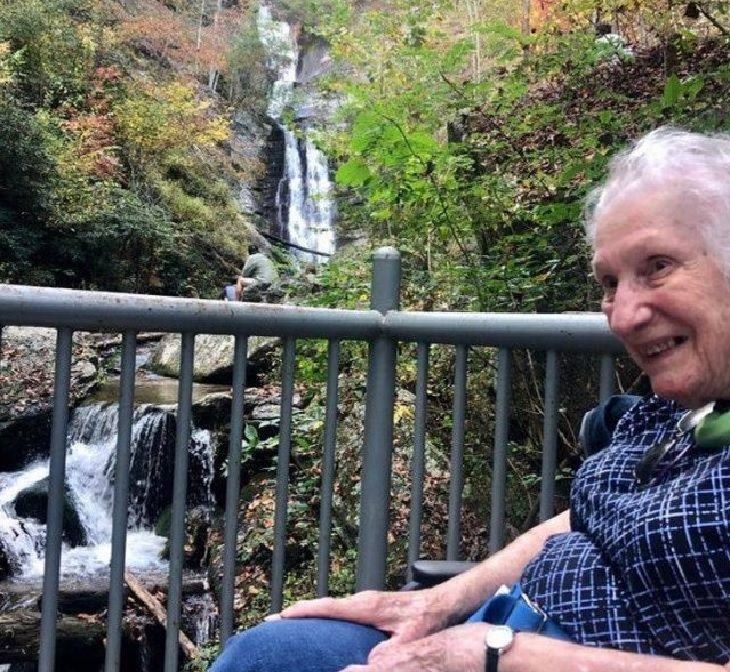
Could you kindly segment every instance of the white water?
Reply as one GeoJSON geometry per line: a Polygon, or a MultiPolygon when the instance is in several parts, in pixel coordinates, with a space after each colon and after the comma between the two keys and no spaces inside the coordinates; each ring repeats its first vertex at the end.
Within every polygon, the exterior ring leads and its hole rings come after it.
{"type": "MultiPolygon", "coordinates": [[[[66,576],[85,576],[107,570],[110,564],[113,496],[113,475],[117,439],[118,409],[116,405],[97,405],[76,408],[69,424],[66,459],[66,481],[87,538],[87,545],[71,548],[64,544],[61,556],[61,575],[66,576]]],[[[19,578],[36,578],[42,576],[44,567],[45,526],[32,519],[16,517],[14,502],[20,492],[48,476],[48,459],[30,465],[20,472],[0,473],[0,535],[12,565],[20,569],[19,578]]],[[[130,528],[127,535],[126,560],[127,568],[139,571],[166,570],[167,563],[159,558],[166,540],[138,523],[144,519],[145,496],[154,490],[156,473],[151,468],[146,472],[146,481],[136,484],[144,494],[131,499],[129,514],[130,528]]],[[[142,406],[135,411],[132,430],[132,460],[146,458],[146,454],[155,449],[149,439],[159,436],[171,410],[142,406]]],[[[204,466],[204,486],[209,502],[213,468],[210,431],[194,430],[192,438],[192,450],[204,466]]]]}
{"type": "MultiPolygon", "coordinates": [[[[273,20],[270,9],[261,4],[258,16],[258,27],[260,38],[269,55],[269,64],[277,73],[277,80],[274,84],[268,109],[268,113],[281,129],[285,140],[285,170],[276,195],[280,234],[291,242],[307,248],[330,254],[335,251],[334,222],[334,212],[331,183],[327,158],[313,143],[311,129],[303,128],[304,138],[300,137],[282,121],[282,115],[287,106],[294,101],[297,78],[298,47],[288,23],[273,20]]],[[[297,252],[300,259],[322,261],[323,257],[297,252]]]]}

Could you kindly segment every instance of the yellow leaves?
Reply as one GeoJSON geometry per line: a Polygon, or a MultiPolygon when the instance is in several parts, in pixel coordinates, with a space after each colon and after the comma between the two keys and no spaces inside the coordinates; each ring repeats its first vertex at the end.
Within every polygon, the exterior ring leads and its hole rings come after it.
{"type": "Polygon", "coordinates": [[[395,405],[393,417],[395,425],[399,423],[403,420],[411,420],[414,416],[414,408],[410,405],[399,403],[395,405]]]}
{"type": "Polygon", "coordinates": [[[167,85],[143,87],[142,91],[121,102],[114,110],[119,130],[126,142],[135,147],[144,155],[156,154],[170,150],[184,149],[197,145],[211,145],[228,138],[228,123],[225,118],[212,115],[207,111],[211,103],[197,99],[193,88],[181,82],[175,82],[167,85]]]}
{"type": "Polygon", "coordinates": [[[10,82],[12,78],[12,72],[9,60],[10,54],[10,45],[6,42],[0,42],[0,85],[6,84],[10,82]]]}

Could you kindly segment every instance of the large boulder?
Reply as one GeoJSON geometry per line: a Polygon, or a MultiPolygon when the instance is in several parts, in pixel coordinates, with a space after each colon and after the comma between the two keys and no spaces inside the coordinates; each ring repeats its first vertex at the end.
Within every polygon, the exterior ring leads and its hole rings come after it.
{"type": "MultiPolygon", "coordinates": [[[[211,383],[230,383],[232,379],[234,344],[234,336],[201,334],[196,336],[195,343],[194,380],[198,382],[211,383]]],[[[181,337],[177,334],[168,334],[159,343],[146,366],[151,370],[165,376],[177,377],[179,372],[181,345],[181,337]]],[[[248,375],[253,376],[264,365],[267,355],[279,344],[280,338],[251,336],[248,342],[248,375]]]]}
{"type": "MultiPolygon", "coordinates": [[[[23,490],[17,495],[15,502],[16,515],[20,518],[34,518],[44,525],[47,521],[48,489],[48,477],[23,490]]],[[[66,488],[63,506],[63,538],[71,547],[84,546],[87,542],[87,536],[74,503],[74,499],[68,488],[66,488]]]]}

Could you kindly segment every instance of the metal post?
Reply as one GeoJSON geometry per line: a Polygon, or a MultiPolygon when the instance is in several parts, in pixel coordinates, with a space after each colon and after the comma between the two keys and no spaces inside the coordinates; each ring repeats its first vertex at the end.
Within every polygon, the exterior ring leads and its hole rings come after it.
{"type": "Polygon", "coordinates": [[[288,516],[288,502],[289,474],[291,454],[292,414],[295,370],[296,342],[293,338],[285,338],[282,355],[282,375],[279,443],[277,460],[274,527],[274,547],[272,557],[271,582],[271,613],[277,613],[282,610],[283,602],[286,539],[286,531],[288,516]]]}
{"type": "Polygon", "coordinates": [[[40,639],[39,672],[53,672],[55,667],[56,627],[62,536],[62,525],[64,493],[66,442],[70,385],[70,374],[72,355],[72,332],[70,328],[63,327],[57,330],[53,413],[49,472],[46,552],[43,582],[43,594],[40,639]]]}
{"type": "Polygon", "coordinates": [[[178,385],[178,401],[173,489],[169,544],[170,550],[167,615],[164,672],[178,672],[180,617],[181,611],[184,552],[188,454],[190,438],[195,333],[182,333],[180,371],[178,385]]]}
{"type": "MultiPolygon", "coordinates": [[[[382,589],[385,584],[387,549],[387,537],[390,497],[396,357],[397,343],[385,336],[381,336],[370,342],[361,485],[360,526],[358,557],[357,590],[382,589]]],[[[376,251],[373,258],[371,308],[385,315],[388,311],[397,310],[399,306],[401,271],[400,256],[397,250],[391,247],[385,247],[376,251]]]]}
{"type": "Polygon", "coordinates": [[[607,400],[610,396],[614,394],[615,387],[614,370],[614,359],[612,355],[608,354],[601,355],[600,366],[600,380],[599,397],[601,402],[607,400]]]}
{"type": "Polygon", "coordinates": [[[318,564],[317,595],[321,597],[327,597],[330,565],[330,553],[332,501],[336,461],[336,444],[339,355],[340,345],[339,341],[330,341],[328,347],[326,415],[323,458],[322,459],[321,501],[318,564]]]}
{"type": "Polygon", "coordinates": [[[224,567],[224,575],[222,587],[220,640],[223,645],[233,633],[236,542],[240,492],[241,445],[243,433],[244,395],[246,380],[247,353],[248,341],[245,336],[237,335],[234,343],[232,398],[229,447],[227,471],[223,561],[224,567]]]}
{"type": "Polygon", "coordinates": [[[559,379],[559,362],[557,352],[548,350],[546,363],[544,412],[543,447],[539,519],[542,523],[554,515],[554,499],[557,452],[557,438],[559,379]]]}
{"type": "Polygon", "coordinates": [[[502,548],[504,541],[506,478],[509,420],[511,399],[511,370],[510,351],[502,347],[498,352],[498,368],[495,425],[495,436],[494,459],[492,474],[491,501],[490,534],[488,549],[490,554],[495,553],[502,548]]]}
{"type": "Polygon", "coordinates": [[[110,572],[110,589],[107,622],[107,638],[105,658],[105,672],[118,672],[120,668],[122,617],[124,604],[123,587],[125,566],[127,529],[131,430],[134,408],[136,337],[135,332],[124,332],[122,349],[118,432],[113,505],[112,548],[110,572]]]}
{"type": "Polygon", "coordinates": [[[413,577],[412,572],[413,564],[417,561],[420,555],[420,540],[423,511],[425,464],[426,419],[427,407],[427,387],[429,352],[429,344],[420,341],[417,346],[417,372],[414,441],[414,448],[411,471],[411,506],[409,524],[408,562],[407,579],[410,583],[413,577]]]}
{"type": "Polygon", "coordinates": [[[450,482],[447,541],[447,560],[459,560],[460,526],[460,520],[463,490],[464,486],[464,453],[465,415],[467,384],[467,364],[468,346],[459,344],[456,349],[453,410],[452,441],[450,461],[450,482]]]}

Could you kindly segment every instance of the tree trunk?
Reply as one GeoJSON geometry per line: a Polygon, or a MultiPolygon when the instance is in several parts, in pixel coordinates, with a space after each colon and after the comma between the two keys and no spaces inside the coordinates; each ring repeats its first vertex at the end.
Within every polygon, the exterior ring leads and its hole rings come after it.
{"type": "MultiPolygon", "coordinates": [[[[142,583],[129,572],[125,572],[125,581],[130,590],[148,610],[161,625],[166,628],[167,616],[165,609],[162,605],[150,592],[146,590],[142,583]]],[[[178,640],[181,648],[189,660],[197,657],[198,653],[197,647],[193,643],[182,631],[179,631],[178,640]]]]}
{"type": "MultiPolygon", "coordinates": [[[[88,669],[97,669],[104,659],[104,647],[105,627],[103,623],[95,620],[62,615],[57,620],[56,670],[73,669],[78,672],[88,669]]],[[[39,651],[39,637],[41,613],[30,610],[19,610],[0,614],[0,664],[34,661],[38,659],[39,651]]]]}

